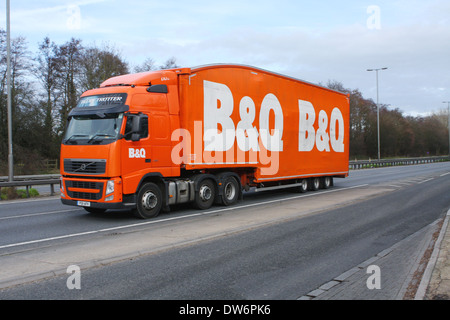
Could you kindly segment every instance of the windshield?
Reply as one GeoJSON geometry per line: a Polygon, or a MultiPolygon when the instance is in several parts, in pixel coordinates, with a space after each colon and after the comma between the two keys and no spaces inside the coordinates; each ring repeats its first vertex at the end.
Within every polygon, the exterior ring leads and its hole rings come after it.
{"type": "Polygon", "coordinates": [[[123,118],[123,113],[117,114],[109,114],[74,116],[70,118],[67,130],[62,143],[69,144],[104,144],[109,143],[118,138],[123,118]]]}

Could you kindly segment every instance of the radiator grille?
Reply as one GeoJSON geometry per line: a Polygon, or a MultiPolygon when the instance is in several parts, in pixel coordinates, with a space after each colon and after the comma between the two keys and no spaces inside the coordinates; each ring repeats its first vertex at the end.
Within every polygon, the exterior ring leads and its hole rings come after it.
{"type": "Polygon", "coordinates": [[[102,159],[91,159],[93,160],[85,159],[64,159],[64,170],[66,173],[85,174],[104,174],[106,169],[106,160],[102,159]]]}
{"type": "MultiPolygon", "coordinates": [[[[98,200],[101,198],[101,194],[96,193],[78,192],[72,192],[71,198],[87,200],[98,200]]],[[[70,196],[70,191],[69,194],[70,196]]]]}
{"type": "Polygon", "coordinates": [[[73,180],[66,180],[66,187],[67,193],[71,198],[87,200],[100,200],[102,196],[103,192],[104,183],[102,182],[79,181],[73,180]],[[97,192],[89,192],[71,191],[70,188],[90,189],[97,192]]]}
{"type": "Polygon", "coordinates": [[[97,182],[81,181],[67,181],[71,183],[71,187],[77,188],[90,189],[99,189],[98,183],[97,182]]]}

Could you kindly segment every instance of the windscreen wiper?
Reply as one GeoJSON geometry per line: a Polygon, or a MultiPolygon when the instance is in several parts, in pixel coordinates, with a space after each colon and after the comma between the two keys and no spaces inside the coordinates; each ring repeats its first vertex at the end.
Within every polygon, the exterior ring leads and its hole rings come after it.
{"type": "Polygon", "coordinates": [[[112,135],[108,134],[96,134],[91,138],[89,139],[87,143],[89,144],[91,141],[95,140],[99,142],[101,142],[103,139],[98,140],[98,137],[113,137],[112,135]]]}
{"type": "Polygon", "coordinates": [[[84,137],[89,135],[86,134],[75,134],[69,137],[69,138],[65,140],[65,143],[72,141],[70,140],[76,137],[84,137]]]}

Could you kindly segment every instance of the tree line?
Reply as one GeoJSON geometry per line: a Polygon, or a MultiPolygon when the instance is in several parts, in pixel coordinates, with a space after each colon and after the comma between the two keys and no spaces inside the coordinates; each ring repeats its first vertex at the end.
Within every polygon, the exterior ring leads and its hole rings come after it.
{"type": "MultiPolygon", "coordinates": [[[[84,45],[82,40],[73,38],[62,44],[57,44],[46,37],[39,44],[37,52],[29,52],[25,37],[11,38],[11,92],[13,132],[14,171],[15,175],[40,173],[44,169],[40,165],[44,159],[58,159],[61,141],[65,128],[68,114],[75,106],[82,92],[97,87],[105,80],[111,77],[132,72],[137,72],[178,67],[175,58],[169,58],[163,65],[157,65],[153,58],[148,58],[140,65],[132,66],[122,58],[119,51],[113,45],[84,45]]],[[[404,116],[399,109],[390,110],[386,105],[381,105],[380,112],[381,151],[382,157],[398,157],[440,155],[448,153],[448,133],[445,111],[424,117],[404,116]]],[[[350,94],[350,158],[373,158],[377,156],[376,104],[370,99],[364,98],[359,90],[345,88],[340,82],[331,81],[326,86],[350,94]]],[[[7,175],[8,142],[7,121],[7,64],[6,31],[0,30],[0,175],[7,175]]]]}
{"type": "MultiPolygon", "coordinates": [[[[448,113],[444,109],[426,116],[413,116],[405,115],[397,108],[392,109],[382,103],[379,107],[380,129],[380,150],[381,158],[434,156],[445,155],[449,154],[448,113]]],[[[326,87],[350,94],[350,159],[377,158],[378,154],[377,121],[377,104],[371,99],[364,98],[358,89],[346,89],[341,82],[329,81],[326,87]]]]}

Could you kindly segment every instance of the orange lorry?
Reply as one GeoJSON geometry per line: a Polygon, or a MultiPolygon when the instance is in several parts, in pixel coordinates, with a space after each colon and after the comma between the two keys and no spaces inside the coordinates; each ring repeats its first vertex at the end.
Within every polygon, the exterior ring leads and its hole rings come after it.
{"type": "Polygon", "coordinates": [[[77,105],[69,114],[67,129],[61,145],[61,200],[64,204],[84,207],[88,212],[102,212],[108,209],[130,209],[140,218],[156,217],[161,210],[168,210],[170,205],[190,202],[200,209],[207,209],[214,204],[231,205],[237,202],[245,192],[290,188],[303,192],[332,186],[334,177],[348,177],[349,129],[349,97],[345,94],[287,76],[248,66],[223,64],[181,68],[117,76],[104,81],[100,87],[83,93],[77,105]]]}

